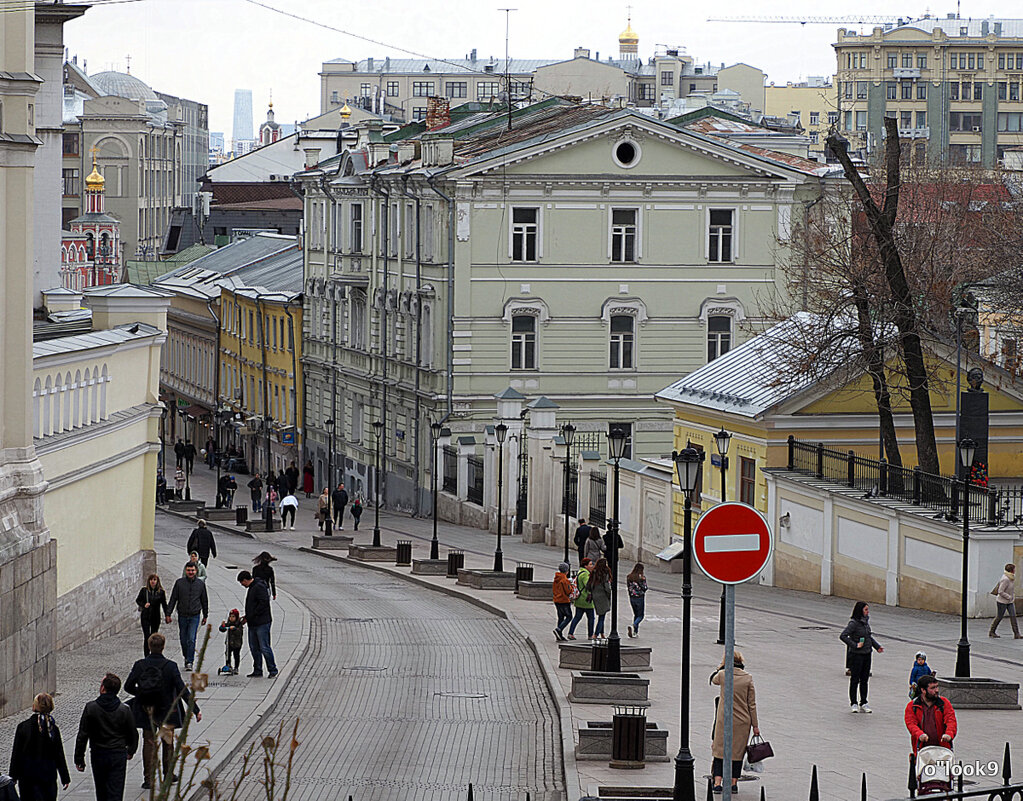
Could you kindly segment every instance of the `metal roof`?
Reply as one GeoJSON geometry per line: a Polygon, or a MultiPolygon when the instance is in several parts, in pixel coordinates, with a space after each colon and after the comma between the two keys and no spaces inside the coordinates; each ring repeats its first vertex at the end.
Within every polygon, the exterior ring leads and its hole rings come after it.
{"type": "Polygon", "coordinates": [[[295,237],[275,234],[257,234],[222,247],[185,265],[173,269],[158,278],[157,281],[172,277],[181,277],[192,274],[190,271],[207,271],[224,274],[236,272],[244,267],[285,251],[300,248],[295,237]]]}
{"type": "MultiPolygon", "coordinates": [[[[440,60],[432,59],[416,59],[374,58],[371,70],[368,58],[356,62],[356,73],[369,74],[422,74],[427,77],[430,73],[447,74],[491,74],[498,76],[505,72],[505,59],[491,57],[474,59],[456,58],[440,60]],[[485,71],[487,66],[493,67],[490,72],[485,71]]],[[[539,67],[561,62],[561,59],[514,59],[509,59],[508,72],[515,74],[524,74],[531,73],[539,67]]],[[[331,60],[325,63],[353,63],[346,59],[340,58],[331,60]]]]}
{"type": "Polygon", "coordinates": [[[33,359],[120,344],[130,341],[145,338],[164,333],[158,328],[144,323],[134,323],[109,329],[33,343],[33,359]]]}
{"type": "Polygon", "coordinates": [[[966,38],[982,38],[995,33],[994,29],[996,24],[1001,26],[1000,38],[1023,37],[1023,19],[990,18],[948,18],[929,17],[916,20],[907,20],[904,24],[885,31],[884,35],[888,37],[906,28],[914,28],[930,34],[936,27],[940,29],[953,40],[962,37],[961,29],[966,28],[966,38]]]}

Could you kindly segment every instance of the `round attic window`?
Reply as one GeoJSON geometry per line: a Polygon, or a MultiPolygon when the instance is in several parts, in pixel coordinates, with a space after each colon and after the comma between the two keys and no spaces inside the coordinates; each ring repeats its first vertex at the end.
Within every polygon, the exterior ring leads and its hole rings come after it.
{"type": "Polygon", "coordinates": [[[624,168],[630,168],[636,165],[640,158],[640,150],[638,145],[634,142],[626,140],[616,143],[613,148],[613,157],[617,165],[624,168]]]}

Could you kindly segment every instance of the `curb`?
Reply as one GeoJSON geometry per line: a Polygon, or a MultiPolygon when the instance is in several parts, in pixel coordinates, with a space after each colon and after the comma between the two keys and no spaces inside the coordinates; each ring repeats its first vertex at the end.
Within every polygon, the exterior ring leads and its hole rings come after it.
{"type": "MultiPolygon", "coordinates": [[[[215,530],[219,532],[238,536],[248,539],[256,539],[253,535],[248,532],[234,528],[225,526],[218,522],[214,521],[207,521],[207,527],[215,530]]],[[[189,521],[194,524],[198,521],[195,516],[157,506],[157,511],[180,519],[189,521]]]]}
{"type": "Polygon", "coordinates": [[[561,734],[563,777],[567,799],[581,798],[582,792],[575,756],[575,746],[569,702],[562,691],[556,674],[547,657],[533,637],[515,620],[509,617],[507,611],[488,602],[465,593],[455,588],[435,584],[413,575],[392,570],[384,563],[364,562],[335,554],[318,551],[309,547],[299,547],[300,551],[345,564],[367,568],[398,577],[420,586],[467,602],[508,622],[525,641],[536,659],[551,698],[557,707],[561,734]]]}

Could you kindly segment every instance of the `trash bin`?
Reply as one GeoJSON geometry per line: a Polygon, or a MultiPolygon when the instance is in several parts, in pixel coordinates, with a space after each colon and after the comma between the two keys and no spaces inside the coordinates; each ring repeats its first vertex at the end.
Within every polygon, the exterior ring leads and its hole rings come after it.
{"type": "Polygon", "coordinates": [[[456,550],[452,550],[448,552],[447,578],[457,578],[458,574],[458,570],[464,567],[464,552],[456,550]]]}
{"type": "Polygon", "coordinates": [[[515,591],[518,592],[518,586],[520,581],[533,581],[534,566],[529,563],[524,563],[518,562],[516,567],[515,578],[515,591]]]}
{"type": "Polygon", "coordinates": [[[591,671],[595,671],[606,672],[608,660],[608,643],[606,638],[597,638],[591,642],[591,671]]]}
{"type": "Polygon", "coordinates": [[[248,518],[248,509],[247,505],[239,505],[235,507],[236,517],[236,525],[243,526],[247,524],[248,518]]]}
{"type": "Polygon", "coordinates": [[[412,559],[412,541],[406,540],[398,540],[396,544],[396,565],[403,566],[411,565],[412,559]]]}
{"type": "Polygon", "coordinates": [[[645,768],[645,748],[646,714],[644,708],[629,706],[615,706],[612,721],[611,768],[626,769],[645,768]]]}

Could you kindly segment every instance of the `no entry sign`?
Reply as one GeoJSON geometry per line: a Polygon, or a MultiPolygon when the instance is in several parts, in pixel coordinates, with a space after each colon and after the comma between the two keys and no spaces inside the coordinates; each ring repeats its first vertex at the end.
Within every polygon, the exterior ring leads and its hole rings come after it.
{"type": "Polygon", "coordinates": [[[729,502],[715,506],[700,518],[693,535],[693,554],[698,566],[709,578],[724,584],[738,584],[748,581],[760,573],[767,563],[773,550],[773,536],[766,519],[753,507],[737,502],[729,502]]]}

